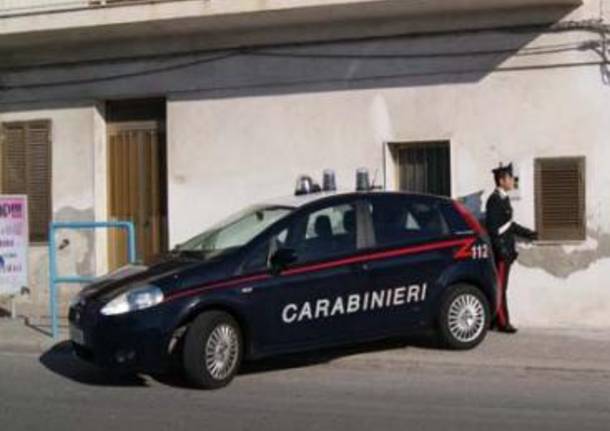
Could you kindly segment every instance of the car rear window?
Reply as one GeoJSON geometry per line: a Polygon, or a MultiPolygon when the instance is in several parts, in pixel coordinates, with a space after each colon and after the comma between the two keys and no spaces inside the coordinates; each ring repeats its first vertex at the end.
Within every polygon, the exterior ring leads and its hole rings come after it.
{"type": "Polygon", "coordinates": [[[450,228],[451,232],[455,233],[464,232],[468,232],[472,230],[472,229],[462,215],[461,215],[452,202],[443,202],[439,207],[442,213],[450,228]]]}
{"type": "Polygon", "coordinates": [[[430,240],[447,236],[450,231],[448,225],[434,200],[421,199],[399,196],[378,196],[371,199],[371,212],[376,241],[377,245],[383,247],[430,240]]]}

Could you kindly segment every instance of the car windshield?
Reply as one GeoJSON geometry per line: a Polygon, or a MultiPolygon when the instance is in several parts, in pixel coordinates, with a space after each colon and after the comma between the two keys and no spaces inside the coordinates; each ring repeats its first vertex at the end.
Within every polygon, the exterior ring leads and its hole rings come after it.
{"type": "Polygon", "coordinates": [[[175,251],[182,252],[192,252],[204,254],[208,256],[213,255],[217,255],[227,250],[243,246],[272,224],[293,211],[293,208],[277,206],[253,206],[231,216],[204,232],[196,236],[177,247],[175,251]]]}

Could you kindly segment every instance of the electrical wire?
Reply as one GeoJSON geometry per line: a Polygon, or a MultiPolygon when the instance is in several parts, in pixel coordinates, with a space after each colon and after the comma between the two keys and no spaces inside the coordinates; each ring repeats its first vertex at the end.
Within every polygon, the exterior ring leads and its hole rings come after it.
{"type": "MultiPolygon", "coordinates": [[[[395,80],[409,78],[433,78],[437,76],[456,76],[482,73],[491,71],[483,68],[471,68],[460,70],[449,70],[429,72],[410,72],[388,75],[376,75],[364,77],[355,77],[347,79],[303,80],[296,82],[279,82],[250,85],[246,89],[252,92],[258,90],[287,88],[296,86],[335,85],[353,86],[355,84],[371,81],[386,80],[395,80]]],[[[492,73],[520,72],[524,71],[601,66],[608,65],[603,61],[590,61],[592,62],[557,63],[542,65],[520,66],[507,66],[494,69],[492,73]]],[[[244,86],[226,86],[210,88],[195,87],[184,90],[175,90],[166,92],[169,97],[182,94],[205,93],[218,95],[233,91],[244,91],[244,86]]],[[[33,99],[23,99],[17,102],[0,100],[0,106],[13,106],[17,103],[24,105],[39,102],[38,98],[33,99]]],[[[54,102],[72,102],[74,98],[67,97],[65,98],[53,98],[54,102]]],[[[120,97],[125,97],[125,93],[121,93],[120,97]]]]}
{"type": "Polygon", "coordinates": [[[591,40],[579,45],[574,45],[570,47],[557,48],[544,50],[542,49],[527,51],[517,48],[510,48],[486,50],[467,51],[459,52],[454,51],[430,53],[421,53],[401,54],[397,53],[389,54],[355,54],[301,53],[260,50],[255,50],[248,53],[251,56],[292,58],[315,59],[357,60],[395,60],[428,59],[466,57],[512,54],[515,56],[531,56],[552,54],[577,50],[584,46],[590,47],[592,42],[598,43],[600,42],[591,40]]]}
{"type": "MultiPolygon", "coordinates": [[[[604,23],[604,19],[593,19],[595,20],[564,21],[551,25],[517,25],[510,27],[499,27],[476,29],[467,29],[429,33],[411,33],[381,36],[370,36],[362,38],[338,39],[322,41],[308,41],[272,44],[273,47],[295,48],[317,46],[335,45],[339,43],[351,43],[365,41],[379,41],[400,38],[407,38],[414,40],[424,38],[479,34],[493,31],[512,34],[537,33],[554,33],[572,31],[586,31],[601,34],[610,33],[610,26],[604,23]]],[[[134,55],[110,58],[95,58],[87,60],[56,62],[49,62],[9,67],[0,67],[0,72],[14,72],[26,70],[33,68],[53,68],[102,64],[109,64],[190,56],[194,55],[211,54],[217,52],[226,51],[226,49],[200,49],[185,51],[177,51],[159,54],[134,55]]],[[[523,51],[550,48],[558,48],[567,44],[557,44],[555,45],[545,45],[537,47],[526,47],[519,49],[523,51]]],[[[257,49],[263,49],[266,47],[258,46],[257,49]]]]}
{"type": "Polygon", "coordinates": [[[69,85],[79,85],[104,82],[128,78],[137,77],[160,73],[187,68],[192,66],[218,62],[237,55],[244,51],[232,51],[220,55],[174,64],[156,68],[118,74],[114,75],[70,80],[45,82],[41,83],[17,85],[4,85],[0,84],[0,90],[28,89],[33,88],[40,88],[53,87],[69,85]]]}
{"type": "MultiPolygon", "coordinates": [[[[0,89],[5,91],[55,87],[70,85],[80,85],[104,82],[149,75],[187,68],[193,66],[217,62],[240,55],[249,56],[307,59],[334,60],[363,60],[367,61],[392,60],[431,59],[501,55],[510,54],[514,56],[528,56],[547,55],[578,50],[593,49],[600,46],[600,41],[591,39],[581,42],[538,46],[482,50],[408,53],[376,54],[349,54],[305,52],[291,52],[272,50],[265,48],[243,48],[222,52],[214,56],[209,56],[210,51],[202,51],[208,54],[205,58],[198,58],[170,65],[154,68],[105,76],[77,79],[13,85],[9,84],[0,85],[0,89]]],[[[139,60],[130,57],[124,57],[125,61],[134,62],[139,60]]],[[[457,72],[441,71],[439,72],[449,74],[457,72]]],[[[313,45],[298,44],[302,47],[308,47],[313,45]]],[[[600,63],[607,64],[607,59],[600,63]]],[[[193,53],[187,55],[192,58],[193,53]]],[[[500,71],[500,67],[493,70],[500,71]]],[[[514,68],[510,70],[521,70],[514,68]]]]}
{"type": "MultiPolygon", "coordinates": [[[[35,69],[48,69],[91,66],[103,64],[107,65],[176,58],[197,57],[204,55],[209,55],[219,52],[226,52],[227,50],[218,50],[201,49],[197,50],[168,52],[160,54],[136,55],[125,56],[110,58],[96,58],[85,60],[59,62],[41,63],[9,67],[0,67],[0,72],[5,73],[15,73],[35,69]]],[[[591,39],[580,43],[573,42],[567,43],[542,45],[531,47],[525,47],[507,48],[502,52],[496,53],[509,53],[514,52],[518,54],[527,55],[524,53],[559,49],[566,48],[578,48],[579,45],[587,43],[594,43],[598,40],[591,39]]],[[[432,53],[410,54],[411,58],[425,58],[425,56],[442,56],[448,54],[455,54],[455,56],[461,56],[476,55],[478,51],[465,51],[454,53],[432,53]]],[[[308,45],[300,44],[281,45],[278,47],[286,49],[296,49],[304,47],[318,46],[330,44],[328,41],[323,43],[313,43],[308,45]]],[[[263,51],[270,47],[259,47],[255,48],[236,48],[242,52],[248,52],[263,51]]],[[[405,56],[402,54],[395,54],[398,56],[405,56]]],[[[339,43],[335,41],[331,44],[339,43]]],[[[491,49],[489,54],[493,53],[491,49]]]]}

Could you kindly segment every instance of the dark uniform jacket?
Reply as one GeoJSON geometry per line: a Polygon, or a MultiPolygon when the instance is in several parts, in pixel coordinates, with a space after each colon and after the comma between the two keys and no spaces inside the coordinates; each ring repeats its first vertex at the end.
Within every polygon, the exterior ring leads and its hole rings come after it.
{"type": "Polygon", "coordinates": [[[510,264],[515,261],[518,255],[516,248],[516,237],[520,237],[529,240],[535,240],[537,237],[537,233],[518,224],[512,221],[513,215],[513,210],[508,196],[502,196],[500,192],[496,189],[487,200],[486,207],[486,225],[490,238],[496,259],[500,259],[505,261],[510,264]]]}

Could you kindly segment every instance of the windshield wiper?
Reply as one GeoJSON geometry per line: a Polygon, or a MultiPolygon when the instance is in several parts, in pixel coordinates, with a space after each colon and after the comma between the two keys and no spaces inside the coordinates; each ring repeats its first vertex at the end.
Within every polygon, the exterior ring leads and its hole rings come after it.
{"type": "Polygon", "coordinates": [[[176,247],[170,251],[170,254],[173,255],[189,257],[200,259],[204,259],[206,254],[206,252],[202,250],[182,249],[178,248],[180,247],[176,247]]]}

